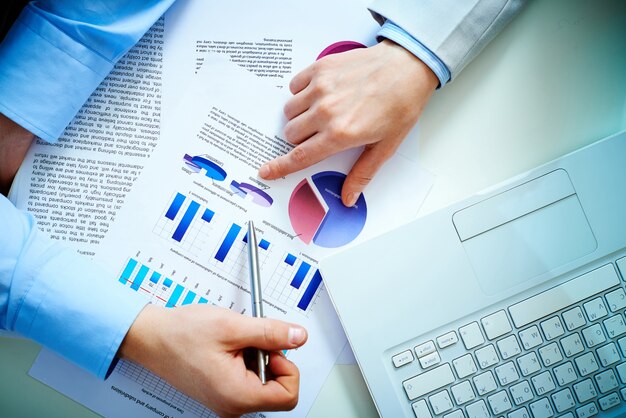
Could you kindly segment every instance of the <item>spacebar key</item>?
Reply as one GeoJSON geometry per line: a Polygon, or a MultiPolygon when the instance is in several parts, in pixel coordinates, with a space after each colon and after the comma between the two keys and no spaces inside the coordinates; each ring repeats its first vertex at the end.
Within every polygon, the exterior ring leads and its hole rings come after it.
{"type": "Polygon", "coordinates": [[[519,328],[571,305],[617,285],[621,283],[612,264],[607,264],[539,294],[509,307],[509,311],[516,327],[519,328]]]}
{"type": "Polygon", "coordinates": [[[403,385],[409,400],[413,400],[435,390],[443,387],[455,381],[451,368],[449,364],[445,364],[432,370],[409,379],[403,382],[403,385]]]}

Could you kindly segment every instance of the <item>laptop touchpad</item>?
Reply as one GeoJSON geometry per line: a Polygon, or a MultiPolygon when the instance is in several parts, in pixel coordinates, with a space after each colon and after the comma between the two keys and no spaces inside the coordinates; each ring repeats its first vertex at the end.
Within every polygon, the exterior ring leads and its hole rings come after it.
{"type": "Polygon", "coordinates": [[[490,198],[455,213],[452,220],[484,292],[491,295],[533,278],[592,252],[597,248],[597,243],[568,175],[564,170],[560,169],[490,198]]]}

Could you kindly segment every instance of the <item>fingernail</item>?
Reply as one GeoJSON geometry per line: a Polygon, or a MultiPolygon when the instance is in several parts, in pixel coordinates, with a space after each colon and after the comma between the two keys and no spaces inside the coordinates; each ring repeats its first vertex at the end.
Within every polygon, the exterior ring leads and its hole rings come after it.
{"type": "Polygon", "coordinates": [[[268,164],[264,164],[264,165],[260,167],[259,172],[259,176],[263,178],[267,178],[270,174],[270,168],[268,164]]]}
{"type": "Polygon", "coordinates": [[[350,207],[354,206],[357,201],[360,194],[361,193],[354,192],[350,192],[347,197],[347,204],[346,206],[350,207]]]}
{"type": "Polygon", "coordinates": [[[295,327],[291,327],[289,328],[288,337],[288,342],[293,345],[298,345],[302,343],[305,337],[305,332],[303,328],[295,327]]]}

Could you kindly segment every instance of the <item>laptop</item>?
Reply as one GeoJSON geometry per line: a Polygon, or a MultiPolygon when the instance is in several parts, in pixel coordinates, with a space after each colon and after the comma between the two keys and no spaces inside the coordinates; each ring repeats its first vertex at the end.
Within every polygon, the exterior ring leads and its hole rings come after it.
{"type": "Polygon", "coordinates": [[[452,418],[503,416],[511,418],[550,417],[626,416],[626,188],[626,132],[622,132],[565,156],[454,205],[424,217],[323,260],[320,265],[325,282],[380,415],[385,418],[408,417],[439,417],[452,418]]]}

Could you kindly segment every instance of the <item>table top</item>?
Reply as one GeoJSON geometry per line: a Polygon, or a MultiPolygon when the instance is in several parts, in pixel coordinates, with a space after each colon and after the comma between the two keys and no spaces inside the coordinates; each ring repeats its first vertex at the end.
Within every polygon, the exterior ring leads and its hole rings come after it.
{"type": "MultiPolygon", "coordinates": [[[[418,126],[418,140],[404,143],[402,148],[436,176],[434,186],[420,211],[422,215],[444,207],[499,182],[626,128],[626,2],[618,0],[553,0],[549,1],[531,1],[522,12],[463,72],[456,80],[434,95],[418,126]]],[[[28,376],[27,372],[40,349],[36,343],[19,339],[0,338],[0,416],[95,417],[94,413],[28,376]]],[[[310,418],[337,416],[348,418],[376,417],[377,413],[357,366],[337,365],[331,373],[309,414],[310,418]]]]}

